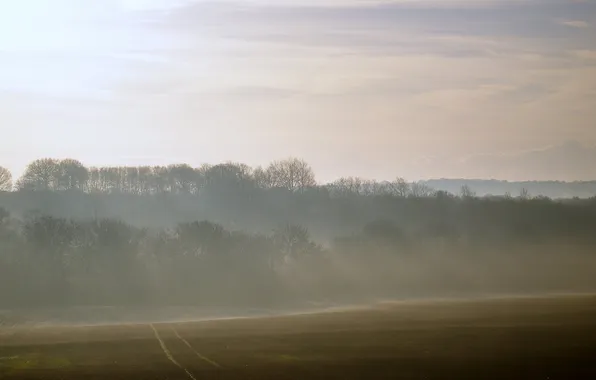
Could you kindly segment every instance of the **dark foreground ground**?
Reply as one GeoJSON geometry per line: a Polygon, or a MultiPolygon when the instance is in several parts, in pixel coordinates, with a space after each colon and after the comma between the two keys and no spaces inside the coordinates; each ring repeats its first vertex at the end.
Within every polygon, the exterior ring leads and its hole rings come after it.
{"type": "Polygon", "coordinates": [[[0,379],[332,379],[596,379],[596,296],[568,296],[544,298],[518,298],[460,301],[386,303],[373,308],[306,315],[169,324],[165,323],[110,326],[73,327],[13,328],[0,329],[0,379]]]}

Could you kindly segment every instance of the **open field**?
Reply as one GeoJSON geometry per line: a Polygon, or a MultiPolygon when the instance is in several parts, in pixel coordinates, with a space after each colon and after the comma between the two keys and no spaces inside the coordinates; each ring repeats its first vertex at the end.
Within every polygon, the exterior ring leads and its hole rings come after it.
{"type": "Polygon", "coordinates": [[[596,378],[596,295],[534,298],[507,298],[478,300],[397,302],[381,304],[368,308],[276,317],[218,320],[201,322],[140,324],[110,326],[42,327],[16,327],[0,329],[0,379],[7,379],[259,379],[370,379],[374,378],[401,379],[498,379],[581,379],[596,378]]]}

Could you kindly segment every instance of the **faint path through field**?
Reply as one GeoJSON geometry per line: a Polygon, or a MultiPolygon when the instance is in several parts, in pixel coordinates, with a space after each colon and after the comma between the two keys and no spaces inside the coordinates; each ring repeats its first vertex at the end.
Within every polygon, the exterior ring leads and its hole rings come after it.
{"type": "Polygon", "coordinates": [[[172,328],[172,329],[177,338],[179,338],[185,345],[189,347],[190,350],[194,353],[202,360],[214,366],[214,367],[221,368],[221,366],[217,363],[201,354],[195,350],[189,342],[179,335],[178,331],[173,327],[172,328]]]}
{"type": "Polygon", "coordinates": [[[150,324],[151,329],[153,330],[154,334],[167,358],[175,365],[181,369],[193,380],[197,380],[189,371],[175,360],[162,339],[161,339],[158,332],[153,324],[150,324]]]}

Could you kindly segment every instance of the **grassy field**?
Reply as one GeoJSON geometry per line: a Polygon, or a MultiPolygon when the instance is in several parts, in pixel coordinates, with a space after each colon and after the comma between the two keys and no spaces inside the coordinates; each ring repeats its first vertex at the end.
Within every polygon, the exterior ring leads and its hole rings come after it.
{"type": "Polygon", "coordinates": [[[562,296],[545,298],[509,298],[457,301],[417,301],[386,303],[367,308],[277,317],[220,320],[203,322],[139,324],[110,326],[46,327],[16,327],[0,329],[0,379],[317,379],[596,379],[596,296],[562,296]]]}

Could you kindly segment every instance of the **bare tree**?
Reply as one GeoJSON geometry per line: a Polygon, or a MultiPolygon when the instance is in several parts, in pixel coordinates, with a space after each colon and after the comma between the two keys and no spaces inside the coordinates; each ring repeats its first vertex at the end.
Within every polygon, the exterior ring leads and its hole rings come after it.
{"type": "Polygon", "coordinates": [[[80,161],[73,159],[65,159],[59,162],[59,171],[57,188],[62,190],[73,189],[83,189],[86,185],[89,178],[89,171],[80,161]]]}
{"type": "Polygon", "coordinates": [[[387,181],[367,180],[363,182],[363,194],[366,195],[378,196],[387,195],[394,195],[393,184],[387,181]]]}
{"type": "Polygon", "coordinates": [[[462,198],[467,199],[472,198],[476,196],[476,193],[467,185],[463,185],[460,190],[461,199],[462,198]]]}
{"type": "Polygon", "coordinates": [[[529,191],[528,192],[527,188],[522,188],[520,191],[519,195],[519,199],[523,200],[527,200],[531,198],[529,191]]]}
{"type": "Polygon", "coordinates": [[[190,166],[186,164],[175,164],[168,166],[169,177],[172,185],[172,191],[185,194],[194,193],[195,191],[196,180],[195,176],[197,175],[196,171],[190,166]]]}
{"type": "Polygon", "coordinates": [[[109,192],[117,192],[121,191],[120,181],[120,177],[119,168],[115,167],[102,167],[100,170],[101,179],[103,184],[104,191],[109,192]]]}
{"type": "Polygon", "coordinates": [[[248,165],[231,162],[228,162],[208,167],[204,172],[205,183],[212,188],[223,188],[227,187],[232,188],[239,188],[248,183],[253,181],[252,170],[248,165]]]}
{"type": "Polygon", "coordinates": [[[150,166],[143,166],[138,168],[138,192],[141,194],[151,194],[151,182],[152,170],[150,166]]]}
{"type": "Polygon", "coordinates": [[[260,166],[259,166],[253,170],[253,176],[256,186],[263,189],[267,189],[272,187],[272,180],[269,173],[264,169],[260,166]]]}
{"type": "Polygon", "coordinates": [[[310,235],[308,229],[304,227],[287,223],[274,230],[273,240],[281,255],[281,259],[284,261],[297,258],[302,255],[316,253],[319,247],[315,243],[310,240],[310,235]]]}
{"type": "Polygon", "coordinates": [[[410,195],[414,197],[427,197],[431,196],[435,193],[433,189],[427,185],[422,182],[418,181],[420,182],[415,182],[410,185],[410,195]]]}
{"type": "Polygon", "coordinates": [[[104,192],[103,183],[101,177],[100,169],[96,167],[91,167],[89,170],[89,177],[87,185],[87,191],[94,193],[100,192],[104,192]]]}
{"type": "Polygon", "coordinates": [[[410,185],[404,178],[398,177],[393,183],[392,181],[393,194],[399,197],[407,197],[410,193],[410,185]]]}
{"type": "Polygon", "coordinates": [[[316,185],[315,175],[311,167],[303,160],[295,158],[289,158],[284,160],[271,163],[267,169],[267,173],[271,179],[272,185],[274,187],[278,187],[285,188],[291,191],[302,191],[305,189],[316,185]]]}
{"type": "Polygon", "coordinates": [[[326,186],[331,193],[332,194],[338,196],[357,195],[370,196],[395,195],[394,183],[386,181],[367,180],[357,177],[343,177],[326,186]]]}
{"type": "Polygon", "coordinates": [[[12,175],[10,171],[4,167],[0,167],[0,191],[11,191],[13,187],[12,179],[12,175]]]}
{"type": "Polygon", "coordinates": [[[329,185],[329,189],[333,195],[343,196],[354,195],[359,195],[363,193],[364,180],[358,177],[343,177],[336,180],[329,185]]]}
{"type": "Polygon", "coordinates": [[[60,164],[57,160],[49,158],[34,160],[27,167],[24,174],[22,176],[17,182],[17,186],[19,189],[42,190],[53,190],[57,188],[59,182],[60,172],[60,164]]]}
{"type": "Polygon", "coordinates": [[[162,193],[171,190],[169,187],[168,172],[168,168],[160,166],[156,166],[152,168],[151,183],[151,187],[154,193],[162,193]]]}

